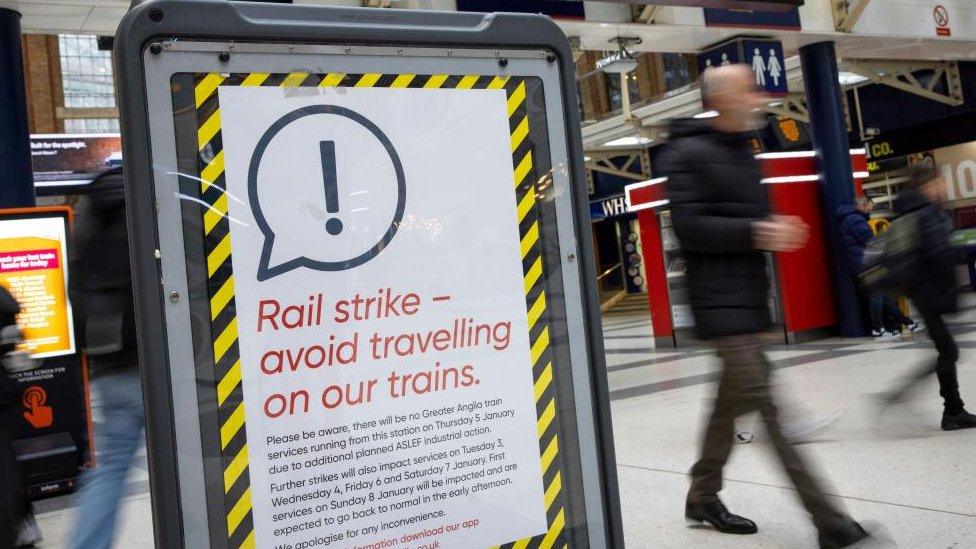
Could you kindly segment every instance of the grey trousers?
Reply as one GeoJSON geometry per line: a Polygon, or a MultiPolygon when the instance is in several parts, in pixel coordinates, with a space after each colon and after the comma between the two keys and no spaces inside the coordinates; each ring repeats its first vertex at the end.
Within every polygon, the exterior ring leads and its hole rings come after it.
{"type": "Polygon", "coordinates": [[[771,368],[763,351],[759,334],[752,334],[717,339],[713,343],[723,367],[713,411],[705,432],[700,460],[691,469],[692,484],[688,497],[689,504],[703,504],[717,500],[723,485],[723,469],[732,450],[735,431],[735,418],[754,411],[759,412],[782,464],[795,487],[803,504],[812,517],[814,525],[821,531],[828,531],[843,525],[849,518],[830,502],[802,457],[781,432],[776,405],[770,387],[771,368]]]}

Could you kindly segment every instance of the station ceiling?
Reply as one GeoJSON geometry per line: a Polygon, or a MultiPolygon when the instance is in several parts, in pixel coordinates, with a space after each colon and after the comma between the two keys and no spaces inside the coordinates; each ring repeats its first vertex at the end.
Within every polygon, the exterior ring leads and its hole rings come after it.
{"type": "MultiPolygon", "coordinates": [[[[976,41],[932,39],[891,36],[874,36],[816,31],[774,31],[764,30],[760,33],[782,40],[788,55],[794,53],[801,45],[826,40],[836,41],[839,56],[849,58],[922,59],[939,60],[976,60],[976,41]]],[[[612,44],[617,36],[640,37],[643,43],[632,47],[638,51],[671,52],[695,52],[735,35],[743,33],[743,29],[671,24],[606,23],[589,21],[559,20],[560,24],[569,36],[580,37],[582,49],[599,51],[615,48],[612,44]]],[[[12,8],[22,13],[22,26],[25,32],[44,33],[84,33],[112,35],[128,8],[131,0],[0,0],[0,7],[12,8]]],[[[361,6],[361,0],[295,0],[295,3],[307,4],[361,6]]]]}

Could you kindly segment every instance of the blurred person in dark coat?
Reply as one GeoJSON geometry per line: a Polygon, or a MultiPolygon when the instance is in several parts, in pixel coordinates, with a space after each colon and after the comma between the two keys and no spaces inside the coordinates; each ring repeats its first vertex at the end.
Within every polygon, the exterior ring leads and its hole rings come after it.
{"type": "Polygon", "coordinates": [[[698,335],[713,345],[723,364],[713,411],[705,432],[700,459],[691,470],[691,485],[686,501],[685,515],[689,521],[710,523],[722,533],[751,534],[759,530],[753,521],[731,513],[718,497],[723,485],[723,471],[732,449],[737,417],[759,411],[777,454],[818,530],[821,548],[846,547],[869,537],[868,533],[824,494],[820,481],[815,478],[805,460],[782,432],[778,409],[770,388],[771,367],[764,353],[760,333],[772,327],[768,304],[769,278],[763,251],[788,252],[800,249],[807,241],[808,229],[799,219],[772,215],[761,182],[761,168],[749,144],[747,132],[763,126],[761,110],[767,99],[756,87],[754,74],[745,66],[735,65],[706,70],[702,84],[705,106],[719,113],[709,120],[683,120],[672,123],[670,151],[665,161],[673,226],[686,259],[688,291],[698,335]]]}
{"type": "MultiPolygon", "coordinates": [[[[863,265],[864,251],[868,244],[876,236],[868,222],[875,205],[868,196],[859,196],[853,204],[844,204],[838,207],[836,214],[839,223],[838,234],[842,255],[842,264],[856,280],[863,265]]],[[[902,313],[898,307],[896,299],[889,293],[878,291],[868,294],[872,332],[871,336],[880,341],[894,341],[900,339],[900,331],[903,326],[913,334],[923,330],[922,326],[902,313]],[[886,325],[886,319],[890,319],[891,327],[897,326],[898,332],[886,325]]]]}
{"type": "Polygon", "coordinates": [[[77,549],[108,549],[115,534],[117,514],[125,483],[125,478],[143,438],[144,414],[137,348],[128,245],[122,168],[116,168],[99,175],[88,188],[89,208],[86,215],[79,216],[75,229],[76,282],[72,292],[73,303],[79,315],[82,341],[89,356],[94,384],[101,398],[103,421],[96,429],[97,467],[86,471],[81,478],[77,506],[79,511],[70,547],[77,549]]]}
{"type": "Polygon", "coordinates": [[[884,397],[885,403],[891,405],[903,400],[913,388],[933,374],[937,377],[944,404],[941,428],[947,431],[976,428],[976,416],[966,411],[960,394],[956,362],[959,357],[958,347],[944,319],[944,315],[956,312],[958,308],[957,290],[959,285],[955,275],[955,266],[959,261],[958,255],[950,245],[951,220],[949,223],[938,205],[945,199],[946,183],[930,156],[910,166],[910,183],[899,194],[894,203],[895,211],[900,215],[917,215],[918,231],[915,258],[917,265],[913,270],[917,275],[906,290],[907,295],[921,315],[938,354],[934,364],[925,364],[884,397]]]}

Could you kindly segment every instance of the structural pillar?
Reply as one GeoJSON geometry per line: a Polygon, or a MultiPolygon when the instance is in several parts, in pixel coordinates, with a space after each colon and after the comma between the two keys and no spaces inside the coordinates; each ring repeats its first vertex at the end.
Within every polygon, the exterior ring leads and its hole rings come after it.
{"type": "Polygon", "coordinates": [[[26,207],[35,205],[28,121],[28,114],[21,41],[20,13],[10,9],[0,8],[0,175],[0,208],[26,207]]]}
{"type": "Polygon", "coordinates": [[[840,334],[845,337],[860,337],[865,335],[861,302],[854,278],[843,265],[835,213],[839,206],[852,203],[855,197],[850,150],[842,92],[839,81],[834,42],[819,42],[800,48],[803,76],[810,122],[812,139],[816,153],[819,173],[824,223],[834,283],[835,303],[840,334]]]}

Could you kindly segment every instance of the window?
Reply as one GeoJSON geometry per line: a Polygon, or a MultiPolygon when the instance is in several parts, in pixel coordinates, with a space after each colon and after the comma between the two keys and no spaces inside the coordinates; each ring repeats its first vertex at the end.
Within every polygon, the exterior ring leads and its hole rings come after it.
{"type": "Polygon", "coordinates": [[[80,119],[66,119],[64,123],[65,133],[118,133],[120,130],[119,120],[116,118],[82,118],[80,119]]]}
{"type": "MultiPolygon", "coordinates": [[[[611,110],[617,110],[622,108],[621,83],[620,75],[616,73],[606,73],[607,92],[611,110]]],[[[628,82],[629,98],[631,104],[638,103],[641,99],[636,73],[629,73],[625,76],[628,82]]]]}
{"type": "Polygon", "coordinates": [[[692,82],[691,71],[690,56],[674,53],[664,53],[660,55],[664,68],[664,72],[665,88],[669,91],[688,85],[692,82]]]}
{"type": "Polygon", "coordinates": [[[112,109],[116,108],[111,52],[98,50],[96,35],[59,35],[59,46],[65,113],[65,131],[71,133],[117,132],[119,127],[117,118],[107,118],[103,112],[99,117],[88,118],[79,118],[70,112],[75,109],[112,109]]]}

